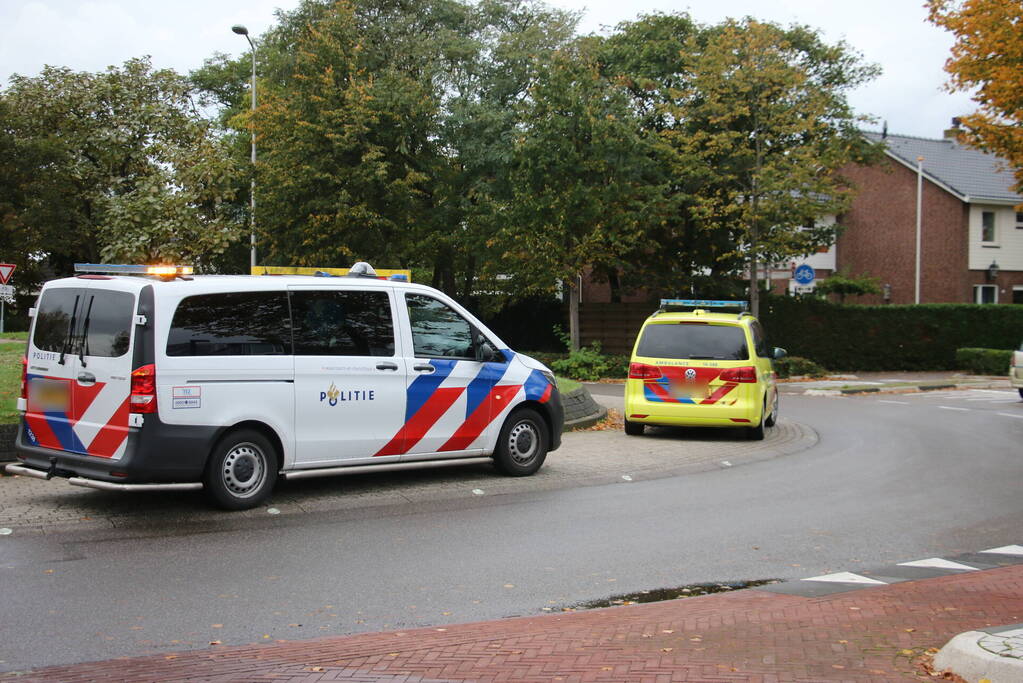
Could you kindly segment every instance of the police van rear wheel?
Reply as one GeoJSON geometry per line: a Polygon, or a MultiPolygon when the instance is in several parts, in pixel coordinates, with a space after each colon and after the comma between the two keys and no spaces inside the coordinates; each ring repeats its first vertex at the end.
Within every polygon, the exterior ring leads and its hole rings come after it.
{"type": "Polygon", "coordinates": [[[269,496],[276,481],[277,458],[275,448],[264,435],[255,430],[241,429],[229,434],[221,440],[211,455],[204,479],[204,489],[212,502],[222,508],[230,510],[243,510],[258,506],[269,496]]]}
{"type": "Polygon", "coordinates": [[[498,470],[509,476],[527,476],[536,472],[542,465],[547,455],[548,443],[547,427],[543,419],[536,411],[529,409],[521,409],[511,414],[503,425],[494,455],[494,461],[498,470]]]}

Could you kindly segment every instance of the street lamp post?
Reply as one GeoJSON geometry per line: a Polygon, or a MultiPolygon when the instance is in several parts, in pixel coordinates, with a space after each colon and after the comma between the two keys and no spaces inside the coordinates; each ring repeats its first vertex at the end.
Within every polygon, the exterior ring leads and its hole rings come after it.
{"type": "MultiPolygon", "coordinates": [[[[251,249],[250,262],[251,267],[255,269],[256,263],[255,205],[255,184],[256,143],[255,122],[253,118],[251,137],[251,152],[252,176],[250,188],[250,245],[251,249]]],[[[254,116],[256,108],[256,48],[255,44],[249,35],[248,29],[243,25],[238,24],[231,27],[234,33],[245,36],[250,45],[252,60],[251,93],[251,108],[254,116]]]]}

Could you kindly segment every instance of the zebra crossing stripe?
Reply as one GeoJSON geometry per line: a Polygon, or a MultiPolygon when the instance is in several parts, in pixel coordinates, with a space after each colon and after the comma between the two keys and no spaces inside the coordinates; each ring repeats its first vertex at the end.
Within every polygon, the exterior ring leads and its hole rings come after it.
{"type": "Polygon", "coordinates": [[[951,569],[977,571],[978,568],[936,557],[935,557],[926,559],[901,563],[897,566],[936,568],[941,569],[951,569]]]}
{"type": "Polygon", "coordinates": [[[887,585],[886,582],[870,578],[849,572],[840,572],[837,573],[801,579],[803,581],[818,581],[827,582],[850,583],[864,584],[887,585]]]}
{"type": "Polygon", "coordinates": [[[1001,547],[982,551],[979,552],[986,553],[1023,556],[1023,546],[1019,545],[1009,545],[1001,547]]]}

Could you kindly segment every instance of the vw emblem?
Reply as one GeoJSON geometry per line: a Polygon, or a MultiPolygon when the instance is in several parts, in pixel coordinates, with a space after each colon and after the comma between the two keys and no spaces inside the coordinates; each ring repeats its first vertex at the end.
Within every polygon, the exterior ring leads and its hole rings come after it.
{"type": "Polygon", "coordinates": [[[690,368],[685,371],[685,377],[687,381],[694,381],[696,377],[696,373],[695,369],[690,368]]]}

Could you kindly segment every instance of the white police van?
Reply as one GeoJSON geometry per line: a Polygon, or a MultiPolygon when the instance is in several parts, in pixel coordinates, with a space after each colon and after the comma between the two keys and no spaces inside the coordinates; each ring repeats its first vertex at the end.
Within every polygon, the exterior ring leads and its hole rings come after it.
{"type": "Polygon", "coordinates": [[[487,462],[512,477],[533,474],[560,443],[564,412],[552,373],[535,359],[516,353],[456,302],[431,287],[377,278],[368,264],[356,264],[347,277],[277,276],[190,276],[191,269],[79,264],[78,276],[45,283],[34,310],[18,407],[23,415],[16,446],[20,463],[7,466],[7,472],[41,478],[61,477],[78,486],[124,491],[204,489],[213,502],[226,509],[248,509],[266,501],[277,479],[487,462]]]}

